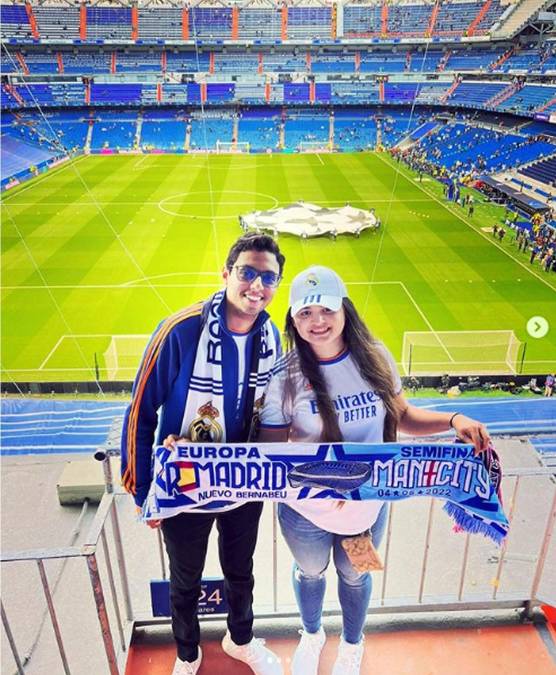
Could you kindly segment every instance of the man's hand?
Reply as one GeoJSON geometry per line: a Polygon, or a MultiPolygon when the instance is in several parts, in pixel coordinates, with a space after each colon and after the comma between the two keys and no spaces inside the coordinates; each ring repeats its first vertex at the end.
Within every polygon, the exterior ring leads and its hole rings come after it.
{"type": "MultiPolygon", "coordinates": [[[[185,437],[181,437],[175,434],[170,434],[164,439],[163,444],[164,448],[172,449],[176,447],[179,442],[190,442],[190,439],[185,437]]],[[[147,525],[152,529],[156,529],[160,528],[163,519],[152,519],[145,521],[147,525]]],[[[136,511],[138,515],[141,515],[142,511],[141,507],[136,506],[136,511]]]]}
{"type": "Polygon", "coordinates": [[[491,439],[485,426],[481,423],[473,419],[467,417],[461,414],[456,414],[452,420],[452,427],[456,432],[458,437],[464,441],[474,445],[476,455],[482,453],[488,449],[491,439]]]}
{"type": "MultiPolygon", "coordinates": [[[[152,529],[156,529],[160,528],[162,521],[162,519],[158,519],[156,520],[149,520],[145,521],[148,526],[152,529]]],[[[142,511],[141,507],[137,506],[136,507],[136,511],[137,515],[141,515],[142,511]]]]}
{"type": "Polygon", "coordinates": [[[178,443],[191,442],[189,438],[182,436],[181,437],[175,434],[169,434],[164,440],[162,444],[165,448],[171,449],[176,447],[178,443]]]}

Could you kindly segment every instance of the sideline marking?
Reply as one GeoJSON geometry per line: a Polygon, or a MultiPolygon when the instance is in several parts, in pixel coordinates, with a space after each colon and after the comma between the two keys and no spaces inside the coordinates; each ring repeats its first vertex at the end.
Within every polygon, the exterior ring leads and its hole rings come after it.
{"type": "MultiPolygon", "coordinates": [[[[77,340],[81,338],[100,338],[113,337],[113,334],[63,334],[58,340],[54,346],[38,368],[39,371],[48,370],[52,370],[56,371],[61,370],[74,370],[76,369],[53,368],[45,368],[45,364],[49,361],[57,350],[64,339],[69,338],[73,340],[77,340]]],[[[91,366],[87,368],[81,368],[77,370],[83,370],[90,372],[94,370],[91,366]]],[[[36,370],[34,369],[16,369],[24,372],[28,370],[36,370]]]]}
{"type": "MultiPolygon", "coordinates": [[[[41,183],[48,178],[58,174],[67,168],[74,166],[86,157],[86,155],[82,155],[66,163],[62,166],[56,167],[46,173],[35,181],[31,181],[29,184],[25,185],[20,189],[15,188],[16,191],[12,192],[10,191],[6,196],[1,199],[2,204],[6,201],[21,194],[23,192],[41,183]]],[[[36,205],[36,201],[34,204],[30,204],[31,206],[36,205]]]]}
{"type": "MultiPolygon", "coordinates": [[[[440,338],[430,322],[416,301],[410,293],[407,288],[404,282],[398,281],[398,282],[402,287],[406,294],[417,310],[421,317],[425,322],[434,336],[437,340],[441,347],[446,353],[451,362],[454,363],[456,362],[440,338]]],[[[403,334],[402,339],[403,341],[403,334]]],[[[403,353],[402,356],[403,359],[403,353]]],[[[405,366],[404,369],[405,372],[405,366]]]]}
{"type": "Polygon", "coordinates": [[[465,224],[473,231],[495,246],[510,258],[514,262],[520,265],[540,281],[553,291],[556,292],[556,288],[540,276],[536,274],[534,270],[529,267],[519,260],[515,258],[491,237],[487,237],[481,230],[476,228],[460,214],[452,209],[435,195],[431,193],[424,188],[416,181],[411,177],[402,172],[401,167],[393,166],[377,153],[377,155],[382,162],[401,175],[404,179],[417,187],[423,192],[428,195],[438,203],[446,210],[450,213],[455,216],[465,224]]]}

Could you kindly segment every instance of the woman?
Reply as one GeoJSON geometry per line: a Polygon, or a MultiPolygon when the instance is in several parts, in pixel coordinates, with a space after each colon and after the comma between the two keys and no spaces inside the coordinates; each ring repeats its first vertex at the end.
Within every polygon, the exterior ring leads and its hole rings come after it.
{"type": "MultiPolygon", "coordinates": [[[[300,273],[292,282],[289,308],[286,319],[286,334],[289,350],[273,371],[262,410],[258,440],[262,442],[299,442],[342,441],[378,443],[396,440],[397,430],[413,435],[427,435],[453,429],[461,439],[473,444],[478,453],[488,448],[489,436],[483,425],[458,413],[437,413],[416,408],[405,400],[394,360],[384,345],[372,337],[349,298],[344,283],[333,270],[316,265],[300,273]]],[[[325,572],[332,552],[338,576],[338,591],[343,619],[343,630],[333,675],[359,674],[363,653],[363,630],[372,588],[370,573],[356,571],[342,545],[344,538],[370,530],[373,542],[377,547],[382,537],[387,516],[386,503],[370,501],[301,500],[297,502],[279,504],[278,515],[282,531],[295,559],[293,583],[303,625],[300,641],[292,661],[292,675],[316,675],[321,651],[325,641],[321,618],[325,586],[325,572]]]]}

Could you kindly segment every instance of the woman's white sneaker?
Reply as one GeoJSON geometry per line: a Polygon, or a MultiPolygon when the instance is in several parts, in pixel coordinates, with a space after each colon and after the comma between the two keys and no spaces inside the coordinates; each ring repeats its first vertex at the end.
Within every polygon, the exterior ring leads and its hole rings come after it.
{"type": "Polygon", "coordinates": [[[322,627],[315,633],[309,633],[302,629],[299,631],[301,638],[294,654],[291,665],[291,671],[292,675],[317,675],[320,655],[326,639],[325,633],[322,627]]]}
{"type": "Polygon", "coordinates": [[[359,643],[355,644],[347,643],[341,636],[337,657],[332,670],[332,675],[360,675],[361,664],[364,652],[364,638],[361,639],[359,643]]]}
{"type": "Polygon", "coordinates": [[[269,649],[264,646],[265,642],[264,639],[254,638],[246,645],[235,645],[228,631],[222,641],[222,648],[228,655],[245,663],[251,667],[255,675],[283,675],[283,670],[279,658],[269,649]]]}

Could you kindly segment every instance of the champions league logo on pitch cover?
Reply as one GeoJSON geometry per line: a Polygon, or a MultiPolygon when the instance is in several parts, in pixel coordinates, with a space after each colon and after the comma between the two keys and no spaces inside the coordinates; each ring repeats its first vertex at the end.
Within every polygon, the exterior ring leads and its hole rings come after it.
{"type": "Polygon", "coordinates": [[[498,499],[496,487],[482,460],[474,455],[472,445],[425,445],[342,443],[332,444],[197,444],[178,446],[171,449],[159,447],[155,455],[155,477],[144,507],[144,518],[165,518],[190,509],[202,508],[216,501],[293,501],[301,499],[380,500],[392,501],[417,496],[437,497],[447,501],[446,509],[459,526],[473,532],[481,532],[499,542],[506,535],[508,524],[498,499]]]}

